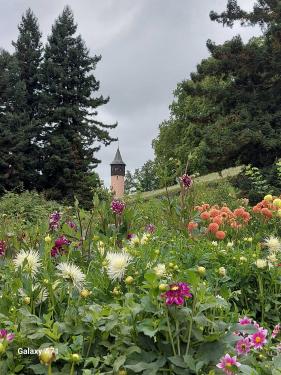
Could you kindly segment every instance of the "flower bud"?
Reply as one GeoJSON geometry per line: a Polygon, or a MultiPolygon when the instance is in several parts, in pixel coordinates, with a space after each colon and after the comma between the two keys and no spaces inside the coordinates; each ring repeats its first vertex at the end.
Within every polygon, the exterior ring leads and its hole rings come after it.
{"type": "Polygon", "coordinates": [[[125,280],[125,283],[128,285],[132,284],[134,280],[132,276],[128,276],[125,280]]]}
{"type": "Polygon", "coordinates": [[[206,270],[205,267],[201,266],[199,266],[197,267],[197,271],[201,276],[202,274],[202,276],[206,274],[206,270]]]}
{"type": "Polygon", "coordinates": [[[159,290],[162,291],[166,291],[168,287],[168,285],[163,283],[161,284],[159,284],[159,290]]]}
{"type": "Polygon", "coordinates": [[[26,298],[25,296],[23,300],[24,304],[29,305],[31,301],[30,297],[26,296],[26,298]]]}
{"type": "Polygon", "coordinates": [[[79,354],[75,353],[73,353],[72,355],[71,353],[70,359],[71,361],[76,363],[80,361],[81,357],[79,354]]]}
{"type": "Polygon", "coordinates": [[[0,354],[4,353],[6,350],[5,345],[2,343],[0,343],[0,354]]]}
{"type": "Polygon", "coordinates": [[[86,289],[84,289],[80,291],[80,296],[84,298],[85,298],[89,297],[92,293],[92,292],[86,289]]]}
{"type": "Polygon", "coordinates": [[[220,267],[218,271],[220,276],[224,277],[226,274],[226,269],[224,267],[220,267]]]}
{"type": "Polygon", "coordinates": [[[43,349],[39,355],[39,359],[41,363],[47,366],[51,364],[56,359],[56,355],[55,351],[53,347],[49,347],[44,349],[43,349]]]}

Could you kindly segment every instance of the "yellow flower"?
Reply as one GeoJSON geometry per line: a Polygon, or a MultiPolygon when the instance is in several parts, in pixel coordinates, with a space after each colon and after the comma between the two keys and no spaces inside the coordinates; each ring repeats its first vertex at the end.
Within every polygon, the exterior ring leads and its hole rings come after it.
{"type": "Polygon", "coordinates": [[[86,289],[82,289],[80,292],[80,296],[84,298],[85,298],[89,297],[92,293],[92,292],[86,289]]]}
{"type": "Polygon", "coordinates": [[[281,208],[281,199],[279,198],[277,198],[273,200],[273,205],[276,207],[281,208]]]}
{"type": "Polygon", "coordinates": [[[44,240],[45,240],[46,243],[50,243],[52,241],[52,237],[51,239],[50,235],[47,235],[44,240]]]}
{"type": "Polygon", "coordinates": [[[273,200],[273,196],[271,194],[267,194],[269,195],[264,196],[264,200],[270,202],[273,200]]]}
{"type": "Polygon", "coordinates": [[[281,209],[278,209],[277,213],[277,217],[281,218],[281,209]]]}

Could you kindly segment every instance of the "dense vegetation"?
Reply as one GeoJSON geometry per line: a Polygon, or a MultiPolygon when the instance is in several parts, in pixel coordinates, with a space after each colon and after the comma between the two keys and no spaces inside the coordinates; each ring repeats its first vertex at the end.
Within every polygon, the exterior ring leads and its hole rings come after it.
{"type": "Polygon", "coordinates": [[[1,219],[0,238],[1,261],[0,336],[0,374],[136,374],[248,374],[279,375],[281,367],[280,344],[280,282],[281,244],[280,239],[281,199],[267,195],[263,201],[253,207],[249,206],[247,200],[237,198],[237,193],[227,180],[197,182],[184,175],[180,180],[180,194],[171,196],[164,193],[162,199],[152,199],[146,202],[139,196],[126,202],[94,199],[91,212],[81,210],[77,201],[73,207],[63,207],[54,202],[47,202],[39,195],[26,193],[22,195],[8,194],[0,200],[1,219]],[[31,352],[37,348],[42,352],[31,352]]]}
{"type": "Polygon", "coordinates": [[[185,163],[188,156],[190,172],[204,172],[218,170],[235,165],[248,164],[262,168],[271,166],[281,155],[280,110],[280,88],[281,84],[280,73],[280,61],[281,41],[280,37],[281,23],[281,14],[280,1],[264,0],[257,0],[252,11],[248,12],[242,10],[237,4],[237,0],[229,0],[226,11],[221,14],[211,13],[211,19],[221,23],[225,26],[232,27],[235,22],[239,22],[243,26],[260,26],[262,34],[253,38],[246,43],[238,36],[219,46],[209,40],[206,44],[211,55],[199,64],[196,72],[192,73],[190,78],[178,84],[175,94],[175,98],[171,106],[171,115],[169,119],[161,124],[159,136],[154,140],[153,144],[157,160],[168,160],[172,157],[185,163]]]}
{"type": "Polygon", "coordinates": [[[117,125],[105,125],[97,119],[97,108],[107,103],[109,99],[101,96],[94,96],[99,89],[99,83],[93,74],[95,67],[102,57],[98,56],[92,57],[80,35],[76,34],[77,28],[70,8],[66,7],[54,24],[46,45],[42,45],[38,21],[30,9],[24,15],[19,26],[19,37],[13,44],[15,51],[11,54],[4,50],[0,51],[0,97],[1,101],[0,122],[0,192],[31,190],[44,191],[47,198],[68,201],[72,201],[75,194],[85,206],[91,202],[91,188],[101,185],[94,169],[99,161],[96,155],[101,143],[108,145],[114,140],[109,134],[109,130],[117,125]]]}

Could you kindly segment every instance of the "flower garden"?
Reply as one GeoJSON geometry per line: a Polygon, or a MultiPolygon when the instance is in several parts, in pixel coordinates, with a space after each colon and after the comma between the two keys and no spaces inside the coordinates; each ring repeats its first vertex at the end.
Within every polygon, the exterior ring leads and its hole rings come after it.
{"type": "Polygon", "coordinates": [[[196,184],[186,175],[180,179],[181,192],[179,196],[165,196],[145,202],[140,197],[101,201],[95,196],[92,211],[82,211],[77,200],[73,207],[56,207],[55,203],[46,209],[37,202],[27,205],[22,197],[3,197],[0,203],[2,218],[0,233],[1,272],[0,319],[0,374],[143,374],[147,375],[166,374],[281,374],[281,325],[280,319],[281,243],[280,239],[281,197],[266,195],[262,201],[251,207],[246,199],[237,198],[237,194],[228,181],[196,184]],[[1,206],[4,200],[15,199],[20,208],[15,208],[16,204],[1,206]]]}

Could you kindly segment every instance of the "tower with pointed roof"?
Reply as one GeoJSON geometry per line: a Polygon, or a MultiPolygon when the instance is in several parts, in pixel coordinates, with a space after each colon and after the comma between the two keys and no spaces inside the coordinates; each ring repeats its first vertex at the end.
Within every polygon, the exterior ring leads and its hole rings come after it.
{"type": "Polygon", "coordinates": [[[111,164],[111,189],[114,193],[115,198],[120,198],[124,195],[125,185],[125,167],[126,165],[122,159],[120,151],[118,145],[118,148],[116,152],[115,157],[111,164]]]}

